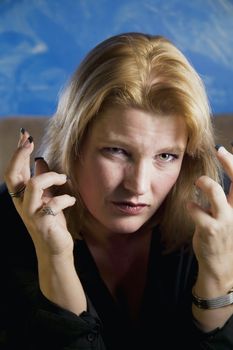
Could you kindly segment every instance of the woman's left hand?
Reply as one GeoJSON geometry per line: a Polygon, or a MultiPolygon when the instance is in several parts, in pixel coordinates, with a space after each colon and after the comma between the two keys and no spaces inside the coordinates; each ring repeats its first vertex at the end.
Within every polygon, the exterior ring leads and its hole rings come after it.
{"type": "Polygon", "coordinates": [[[233,155],[222,146],[217,150],[217,157],[231,181],[229,193],[225,194],[223,189],[220,185],[207,176],[202,176],[197,180],[195,184],[206,196],[210,205],[208,209],[203,208],[195,203],[188,203],[188,209],[190,214],[195,223],[196,227],[193,239],[193,246],[194,252],[198,261],[198,276],[196,284],[201,291],[203,297],[212,298],[226,294],[233,286],[233,182],[233,155]]]}

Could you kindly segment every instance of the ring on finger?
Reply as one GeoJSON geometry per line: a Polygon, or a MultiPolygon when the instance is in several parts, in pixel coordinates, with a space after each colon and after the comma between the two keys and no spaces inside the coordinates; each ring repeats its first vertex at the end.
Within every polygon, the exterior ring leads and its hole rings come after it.
{"type": "Polygon", "coordinates": [[[41,212],[45,215],[49,215],[56,216],[56,214],[52,209],[51,207],[47,206],[43,206],[41,210],[41,212]]]}
{"type": "Polygon", "coordinates": [[[23,185],[20,189],[14,192],[8,191],[10,192],[8,192],[11,197],[14,198],[19,198],[23,196],[26,186],[27,185],[23,185]]]}

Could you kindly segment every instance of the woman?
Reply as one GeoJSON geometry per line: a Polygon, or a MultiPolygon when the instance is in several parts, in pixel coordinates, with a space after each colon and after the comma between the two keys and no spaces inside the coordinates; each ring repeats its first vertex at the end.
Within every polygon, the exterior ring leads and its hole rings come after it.
{"type": "Polygon", "coordinates": [[[181,52],[167,38],[139,33],[125,33],[107,39],[90,52],[73,75],[60,99],[56,114],[50,119],[39,155],[35,160],[34,174],[30,172],[30,157],[35,144],[28,131],[21,130],[18,147],[13,155],[5,174],[7,190],[2,189],[1,204],[2,221],[7,223],[8,233],[1,245],[8,254],[3,254],[4,294],[1,300],[7,301],[5,320],[9,347],[13,348],[20,343],[27,349],[139,349],[156,348],[159,342],[165,350],[177,345],[178,349],[230,349],[233,345],[233,308],[232,304],[233,270],[233,197],[232,186],[226,196],[221,185],[221,167],[233,180],[233,156],[222,147],[214,145],[214,135],[208,102],[203,84],[199,76],[181,52]]]}

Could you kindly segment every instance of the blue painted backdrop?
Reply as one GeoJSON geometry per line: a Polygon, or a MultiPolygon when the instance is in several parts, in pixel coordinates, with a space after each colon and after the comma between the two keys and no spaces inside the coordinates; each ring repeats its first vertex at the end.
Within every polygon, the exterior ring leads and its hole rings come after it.
{"type": "Polygon", "coordinates": [[[55,111],[59,91],[88,50],[107,37],[124,31],[140,31],[168,36],[186,54],[205,81],[213,113],[233,113],[233,0],[197,0],[193,1],[179,0],[0,0],[0,116],[17,114],[50,115],[55,111]]]}

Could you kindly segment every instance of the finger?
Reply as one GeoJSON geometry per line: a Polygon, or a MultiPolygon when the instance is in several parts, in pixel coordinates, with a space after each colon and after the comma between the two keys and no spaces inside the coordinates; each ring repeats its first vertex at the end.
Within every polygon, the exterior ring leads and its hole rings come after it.
{"type": "MultiPolygon", "coordinates": [[[[43,157],[36,157],[35,159],[34,172],[35,176],[37,176],[44,173],[48,173],[50,171],[49,167],[47,163],[44,159],[43,157]]],[[[49,197],[50,195],[51,197],[51,190],[44,189],[44,195],[49,197]]]]}
{"type": "Polygon", "coordinates": [[[216,154],[218,159],[222,165],[229,178],[233,181],[233,154],[228,151],[224,146],[220,145],[216,145],[216,147],[215,147],[217,151],[216,154]]]}
{"type": "Polygon", "coordinates": [[[230,205],[233,206],[233,184],[232,186],[233,178],[233,154],[229,152],[221,145],[218,145],[215,147],[217,151],[217,157],[221,163],[226,173],[231,181],[231,182],[227,198],[230,205]]]}
{"type": "Polygon", "coordinates": [[[23,135],[21,131],[20,139],[19,137],[18,147],[12,156],[8,164],[4,175],[4,179],[7,185],[8,189],[12,192],[17,191],[17,189],[27,182],[30,177],[30,156],[34,148],[33,138],[25,131],[23,135]]]}
{"type": "MultiPolygon", "coordinates": [[[[229,188],[228,197],[229,204],[233,207],[233,180],[232,180],[229,188]]],[[[233,152],[233,142],[231,142],[232,150],[233,152]]]]}
{"type": "Polygon", "coordinates": [[[65,195],[58,196],[51,199],[40,211],[43,215],[50,215],[55,216],[68,207],[72,206],[75,204],[76,200],[76,198],[71,196],[67,194],[63,194],[65,195]]]}
{"type": "Polygon", "coordinates": [[[29,136],[17,149],[13,155],[11,159],[11,172],[14,173],[19,174],[25,167],[25,165],[29,165],[28,166],[27,170],[30,170],[30,156],[32,152],[34,147],[33,140],[32,136],[29,136]]]}
{"type": "Polygon", "coordinates": [[[23,129],[25,128],[20,128],[20,133],[18,142],[17,147],[18,148],[22,146],[23,144],[27,139],[30,135],[27,130],[23,129]]]}
{"type": "Polygon", "coordinates": [[[217,218],[218,217],[223,214],[224,214],[227,202],[227,199],[223,189],[220,184],[219,184],[212,179],[207,176],[201,176],[196,180],[195,185],[204,193],[208,200],[210,204],[210,206],[209,210],[213,217],[217,218]]]}
{"type": "Polygon", "coordinates": [[[209,215],[207,211],[200,207],[197,203],[191,202],[190,201],[187,205],[187,209],[191,217],[196,225],[205,229],[211,226],[213,222],[213,218],[209,215]]]}
{"type": "Polygon", "coordinates": [[[48,195],[50,196],[45,196],[44,191],[44,190],[49,188],[54,185],[62,185],[67,181],[67,177],[63,174],[59,174],[55,172],[50,172],[48,173],[44,173],[37,176],[32,177],[28,182],[24,195],[24,204],[27,209],[32,213],[39,209],[44,203],[48,202],[51,198],[52,194],[48,195]]]}

